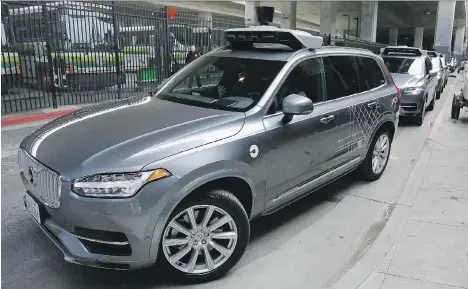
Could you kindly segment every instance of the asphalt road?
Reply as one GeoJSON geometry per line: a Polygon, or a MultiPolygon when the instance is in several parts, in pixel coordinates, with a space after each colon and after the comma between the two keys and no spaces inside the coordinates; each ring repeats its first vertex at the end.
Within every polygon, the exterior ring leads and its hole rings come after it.
{"type": "Polygon", "coordinates": [[[184,286],[154,267],[138,271],[115,271],[84,267],[65,262],[61,253],[41,231],[23,207],[22,197],[24,189],[17,171],[17,147],[25,136],[39,127],[36,123],[2,130],[1,181],[1,242],[2,288],[14,289],[51,288],[133,288],[224,288],[327,288],[335,282],[358,261],[383,229],[423,147],[432,124],[447,97],[460,87],[460,80],[454,88],[455,78],[451,77],[440,100],[436,102],[435,110],[426,114],[425,124],[419,128],[409,121],[402,119],[392,148],[392,152],[387,170],[379,181],[371,183],[358,182],[348,176],[274,214],[254,221],[252,225],[251,242],[245,254],[237,266],[221,280],[205,284],[184,286]]]}

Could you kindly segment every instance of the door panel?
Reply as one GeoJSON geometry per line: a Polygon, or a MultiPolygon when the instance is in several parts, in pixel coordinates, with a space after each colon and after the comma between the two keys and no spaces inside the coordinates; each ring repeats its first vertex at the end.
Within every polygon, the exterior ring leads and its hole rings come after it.
{"type": "Polygon", "coordinates": [[[289,189],[316,177],[317,177],[333,167],[332,158],[334,147],[336,140],[337,121],[340,116],[335,112],[331,112],[329,104],[317,104],[312,113],[308,115],[294,116],[291,121],[286,122],[283,114],[276,115],[264,118],[264,124],[267,134],[268,151],[267,170],[267,204],[289,189]],[[335,119],[330,119],[332,115],[335,119]]]}
{"type": "Polygon", "coordinates": [[[269,111],[274,115],[266,116],[263,120],[267,135],[268,143],[267,182],[267,192],[266,206],[273,206],[288,200],[290,198],[283,198],[281,202],[273,205],[273,200],[290,189],[318,176],[332,167],[331,161],[336,140],[336,125],[339,115],[331,110],[332,106],[323,102],[324,96],[323,66],[321,58],[310,58],[299,63],[287,77],[275,96],[275,101],[269,111]],[[314,104],[314,111],[307,115],[285,116],[281,111],[283,99],[292,93],[302,95],[310,99],[314,104]]]}

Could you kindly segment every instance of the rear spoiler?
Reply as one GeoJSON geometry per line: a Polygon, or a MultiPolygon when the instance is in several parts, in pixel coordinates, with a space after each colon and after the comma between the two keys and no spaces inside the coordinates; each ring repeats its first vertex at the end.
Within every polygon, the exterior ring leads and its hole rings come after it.
{"type": "Polygon", "coordinates": [[[397,47],[399,48],[393,47],[387,47],[383,49],[382,55],[392,55],[411,56],[422,56],[423,54],[421,50],[417,48],[413,48],[409,47],[405,48],[406,47],[397,47]]]}

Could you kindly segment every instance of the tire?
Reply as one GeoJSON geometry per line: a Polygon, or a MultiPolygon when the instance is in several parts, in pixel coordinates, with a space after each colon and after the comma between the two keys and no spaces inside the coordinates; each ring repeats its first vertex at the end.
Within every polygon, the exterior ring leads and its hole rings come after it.
{"type": "Polygon", "coordinates": [[[248,244],[250,235],[250,223],[246,212],[239,200],[229,191],[219,189],[215,189],[202,196],[179,205],[172,213],[166,225],[162,235],[158,260],[168,272],[168,276],[175,276],[176,280],[180,280],[185,283],[196,283],[205,282],[219,278],[229,271],[240,259],[244,253],[248,244]],[[226,216],[232,217],[228,222],[212,231],[207,228],[226,216]],[[214,236],[220,229],[224,233],[237,233],[237,241],[233,237],[225,239],[218,238],[214,236]],[[197,228],[203,228],[192,231],[188,212],[191,207],[197,228]],[[174,221],[184,226],[188,234],[182,233],[169,225],[174,221]],[[166,245],[173,238],[184,239],[185,244],[177,245],[166,245]],[[207,225],[203,226],[203,219],[210,208],[214,208],[207,225]],[[168,261],[182,251],[186,252],[180,259],[172,264],[168,261]],[[212,246],[213,242],[218,246],[230,253],[224,256],[212,246]],[[206,249],[212,262],[207,261],[206,249]],[[190,262],[195,259],[195,266],[189,266],[190,262]],[[198,249],[199,255],[195,254],[198,249]],[[212,264],[211,269],[208,263],[212,264]]]}
{"type": "Polygon", "coordinates": [[[440,99],[441,95],[441,90],[438,90],[436,93],[436,98],[437,100],[440,99]]]}
{"type": "Polygon", "coordinates": [[[391,150],[391,144],[392,140],[390,134],[387,130],[379,130],[374,137],[372,141],[366,156],[365,160],[359,166],[356,171],[357,175],[361,180],[370,181],[374,181],[380,178],[384,171],[387,165],[391,150]],[[377,141],[382,138],[386,138],[387,142],[388,150],[386,153],[386,157],[383,164],[381,162],[381,168],[378,172],[373,169],[373,160],[375,155],[374,151],[376,148],[377,141]]]}
{"type": "Polygon", "coordinates": [[[425,102],[423,102],[422,109],[420,113],[415,116],[415,122],[417,126],[422,126],[424,122],[425,112],[426,108],[425,106],[425,102]]]}
{"type": "Polygon", "coordinates": [[[455,120],[457,120],[459,117],[461,108],[459,104],[457,98],[456,100],[456,96],[454,96],[452,104],[451,114],[451,118],[455,120]]]}
{"type": "Polygon", "coordinates": [[[430,103],[426,109],[428,111],[432,111],[434,108],[435,102],[435,98],[432,98],[431,102],[430,103]]]}

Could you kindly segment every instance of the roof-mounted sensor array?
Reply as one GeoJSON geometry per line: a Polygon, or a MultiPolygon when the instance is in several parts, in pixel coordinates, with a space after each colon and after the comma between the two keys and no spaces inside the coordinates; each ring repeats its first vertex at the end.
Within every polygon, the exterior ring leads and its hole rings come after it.
{"type": "Polygon", "coordinates": [[[262,43],[279,44],[287,46],[294,50],[306,48],[316,49],[321,47],[323,43],[323,38],[318,36],[314,36],[306,32],[297,30],[283,29],[271,26],[253,26],[246,28],[241,28],[229,29],[225,31],[226,40],[228,41],[232,49],[240,49],[252,47],[253,43],[262,43]]]}

